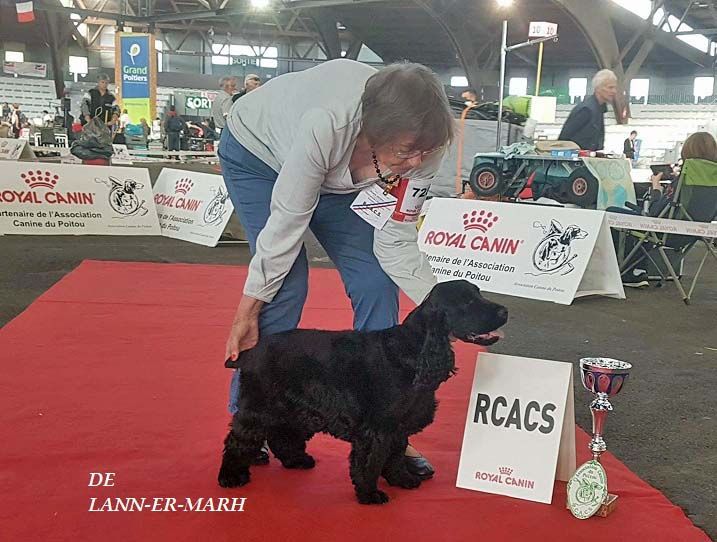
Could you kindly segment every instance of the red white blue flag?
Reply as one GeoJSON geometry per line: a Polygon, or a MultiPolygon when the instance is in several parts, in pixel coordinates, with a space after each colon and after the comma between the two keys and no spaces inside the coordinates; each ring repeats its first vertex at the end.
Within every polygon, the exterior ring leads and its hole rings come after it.
{"type": "Polygon", "coordinates": [[[33,2],[26,0],[16,0],[16,6],[17,16],[18,22],[22,23],[31,22],[35,19],[34,15],[33,6],[33,2]]]}

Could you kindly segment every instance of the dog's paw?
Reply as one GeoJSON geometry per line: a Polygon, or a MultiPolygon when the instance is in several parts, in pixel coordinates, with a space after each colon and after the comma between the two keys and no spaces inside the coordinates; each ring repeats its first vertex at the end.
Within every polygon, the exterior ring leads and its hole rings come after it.
{"type": "Polygon", "coordinates": [[[309,469],[314,468],[315,464],[313,457],[305,453],[304,455],[282,460],[282,464],[285,468],[290,469],[309,469]]]}
{"type": "Polygon", "coordinates": [[[223,464],[218,476],[218,482],[221,487],[226,488],[239,487],[247,484],[250,480],[250,474],[248,468],[226,468],[223,464]]]}
{"type": "Polygon", "coordinates": [[[357,492],[357,496],[359,504],[384,504],[389,501],[389,497],[382,490],[376,490],[371,492],[357,492]]]}
{"type": "Polygon", "coordinates": [[[389,485],[409,489],[418,488],[421,484],[422,478],[407,471],[397,474],[392,474],[384,477],[389,485]]]}

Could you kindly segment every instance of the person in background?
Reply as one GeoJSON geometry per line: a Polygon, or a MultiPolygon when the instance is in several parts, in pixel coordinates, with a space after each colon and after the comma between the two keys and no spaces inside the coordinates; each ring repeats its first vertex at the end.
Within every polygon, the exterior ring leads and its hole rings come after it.
{"type": "MultiPolygon", "coordinates": [[[[167,151],[180,151],[181,147],[181,134],[187,130],[186,124],[183,118],[177,114],[175,106],[171,106],[166,119],[164,127],[167,139],[167,151]]],[[[176,156],[172,158],[178,159],[180,157],[176,156]]]]}
{"type": "Polygon", "coordinates": [[[43,110],[42,123],[44,128],[45,127],[53,127],[54,125],[54,117],[47,110],[43,110]]]}
{"type": "Polygon", "coordinates": [[[27,118],[22,112],[18,103],[12,105],[12,109],[10,117],[11,130],[14,138],[19,138],[23,128],[27,126],[27,118]]]}
{"type": "Polygon", "coordinates": [[[73,131],[73,127],[75,123],[75,117],[68,111],[66,111],[65,116],[65,120],[64,120],[67,125],[65,129],[66,134],[68,138],[68,143],[70,146],[75,139],[75,135],[73,131]]]}
{"type": "Polygon", "coordinates": [[[232,97],[232,102],[234,102],[238,99],[250,92],[261,86],[261,80],[258,75],[254,74],[249,74],[245,77],[244,84],[244,88],[239,92],[232,97]]]}
{"type": "Polygon", "coordinates": [[[237,79],[233,76],[227,76],[221,78],[219,82],[220,90],[212,104],[211,113],[213,119],[217,127],[223,129],[226,124],[226,119],[233,103],[232,98],[237,93],[237,79]]]}
{"type": "Polygon", "coordinates": [[[111,124],[114,113],[119,113],[119,109],[114,95],[108,91],[109,77],[105,74],[100,74],[97,79],[97,86],[86,93],[83,97],[81,105],[82,115],[82,124],[84,125],[97,115],[107,124],[111,124]]]}
{"type": "Polygon", "coordinates": [[[462,92],[461,96],[465,101],[467,106],[474,106],[478,104],[478,96],[476,90],[472,88],[468,88],[462,92]]]}
{"type": "MultiPolygon", "coordinates": [[[[697,132],[692,134],[688,137],[683,145],[681,152],[681,159],[682,163],[689,159],[699,159],[717,162],[717,142],[713,136],[707,132],[697,132]]],[[[671,203],[675,188],[679,179],[679,175],[676,175],[673,181],[668,185],[663,185],[662,180],[663,174],[659,173],[651,177],[651,191],[649,197],[649,208],[648,212],[649,216],[655,217],[659,215],[667,205],[671,203]]]]}
{"type": "Polygon", "coordinates": [[[115,112],[112,116],[111,123],[107,125],[112,135],[112,144],[126,144],[126,140],[124,132],[124,128],[121,123],[119,112],[115,112]]]}
{"type": "Polygon", "coordinates": [[[217,134],[216,131],[212,125],[213,124],[212,119],[205,119],[201,124],[204,131],[204,138],[210,141],[213,141],[219,138],[217,134]]]}
{"type": "Polygon", "coordinates": [[[148,124],[145,118],[140,118],[140,125],[142,129],[143,133],[146,138],[150,138],[149,137],[151,134],[152,129],[151,128],[148,124]]]}
{"type": "Polygon", "coordinates": [[[152,125],[152,129],[153,139],[160,139],[160,140],[164,138],[163,125],[159,117],[156,117],[153,121],[152,125]]]}
{"type": "Polygon", "coordinates": [[[592,81],[594,93],[581,103],[575,106],[569,115],[563,126],[558,139],[562,141],[573,141],[583,150],[597,151],[604,148],[605,129],[604,124],[604,115],[607,110],[607,103],[613,101],[617,93],[617,76],[610,70],[604,69],[596,73],[592,81]]]}
{"type": "Polygon", "coordinates": [[[634,162],[635,156],[635,140],[637,136],[637,132],[634,130],[630,132],[630,133],[628,138],[624,140],[624,156],[634,162]]]}
{"type": "MultiPolygon", "coordinates": [[[[699,159],[717,162],[717,141],[709,132],[696,132],[687,138],[681,150],[681,162],[691,159],[699,159]]],[[[668,184],[662,184],[663,173],[659,173],[651,177],[651,189],[647,200],[649,204],[647,214],[652,217],[657,217],[672,202],[675,189],[679,180],[679,175],[675,175],[674,179],[668,184]]],[[[640,288],[649,286],[647,270],[636,268],[632,270],[624,272],[622,278],[623,286],[640,288]]],[[[634,210],[616,207],[609,207],[606,211],[627,214],[639,214],[634,210]]],[[[633,237],[628,237],[628,243],[624,249],[627,254],[634,245],[633,237]]],[[[613,235],[613,239],[616,247],[618,246],[617,236],[613,235]]]]}
{"type": "Polygon", "coordinates": [[[131,120],[127,109],[124,109],[121,114],[119,118],[120,126],[123,131],[127,125],[131,123],[131,120]]]}
{"type": "Polygon", "coordinates": [[[10,104],[6,102],[3,106],[1,112],[0,121],[9,121],[12,110],[10,104]]]}

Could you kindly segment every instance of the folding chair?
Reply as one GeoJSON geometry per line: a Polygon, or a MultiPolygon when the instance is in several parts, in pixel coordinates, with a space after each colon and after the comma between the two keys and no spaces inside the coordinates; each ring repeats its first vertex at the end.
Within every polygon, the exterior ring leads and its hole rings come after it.
{"type": "MultiPolygon", "coordinates": [[[[666,279],[664,269],[676,285],[685,304],[689,304],[693,292],[708,255],[712,255],[717,262],[717,254],[713,239],[694,236],[655,232],[630,230],[621,233],[618,254],[624,254],[626,240],[631,238],[636,243],[620,263],[621,272],[630,271],[646,259],[651,262],[660,275],[660,286],[666,279]],[[674,269],[677,262],[681,268],[688,251],[698,244],[704,245],[705,252],[687,293],[681,281],[681,274],[674,269]],[[663,269],[654,259],[655,251],[659,256],[664,267],[663,269]]],[[[709,223],[715,220],[717,213],[717,162],[698,159],[690,159],[685,162],[671,203],[662,210],[657,218],[709,223]]]]}

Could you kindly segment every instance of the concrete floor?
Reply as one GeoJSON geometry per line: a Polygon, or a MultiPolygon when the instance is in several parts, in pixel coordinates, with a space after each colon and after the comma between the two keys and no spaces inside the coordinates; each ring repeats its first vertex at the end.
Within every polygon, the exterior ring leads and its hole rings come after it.
{"type": "MultiPolygon", "coordinates": [[[[571,307],[497,295],[488,295],[509,307],[511,318],[505,329],[506,338],[492,348],[494,352],[576,362],[582,357],[600,355],[631,361],[635,367],[624,390],[613,402],[615,409],[608,419],[606,437],[609,449],[641,477],[664,492],[670,500],[682,507],[693,522],[713,537],[717,537],[717,487],[714,482],[717,471],[717,413],[714,406],[717,386],[717,266],[709,262],[692,304],[689,308],[681,302],[673,286],[628,292],[628,301],[597,298],[577,300],[571,307]]],[[[0,324],[4,325],[84,259],[203,263],[234,265],[248,263],[248,249],[244,246],[208,248],[164,238],[0,236],[0,324]]],[[[589,403],[592,398],[575,379],[577,424],[590,431],[589,403]]],[[[311,247],[313,265],[327,266],[323,253],[311,247]]]]}

